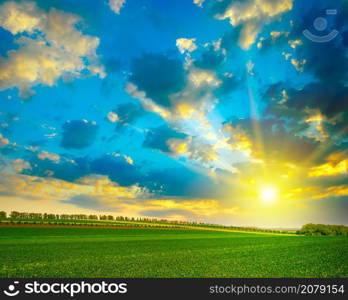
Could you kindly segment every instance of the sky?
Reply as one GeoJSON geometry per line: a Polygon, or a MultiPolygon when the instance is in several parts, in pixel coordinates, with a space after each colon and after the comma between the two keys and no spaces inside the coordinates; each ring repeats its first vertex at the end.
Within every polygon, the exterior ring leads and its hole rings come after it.
{"type": "Polygon", "coordinates": [[[348,98],[347,72],[348,22],[348,1],[344,0],[102,0],[66,0],[0,1],[0,210],[34,212],[104,214],[195,221],[232,225],[294,228],[307,223],[348,224],[348,98]]]}

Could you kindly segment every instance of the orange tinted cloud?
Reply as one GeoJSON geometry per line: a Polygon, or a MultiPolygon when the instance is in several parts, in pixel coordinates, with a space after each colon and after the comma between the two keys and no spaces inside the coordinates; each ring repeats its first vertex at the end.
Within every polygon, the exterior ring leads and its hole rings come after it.
{"type": "Polygon", "coordinates": [[[347,174],[348,168],[348,159],[344,159],[336,163],[334,162],[330,162],[311,168],[307,175],[310,177],[333,176],[334,176],[347,174]]]}

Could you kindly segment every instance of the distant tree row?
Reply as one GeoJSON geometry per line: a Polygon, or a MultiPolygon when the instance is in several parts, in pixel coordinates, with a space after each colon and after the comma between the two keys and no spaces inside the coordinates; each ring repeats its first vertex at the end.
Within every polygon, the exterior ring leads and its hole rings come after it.
{"type": "Polygon", "coordinates": [[[61,214],[39,213],[33,213],[13,211],[10,213],[8,217],[5,211],[0,211],[0,219],[4,219],[33,220],[75,220],[88,220],[111,221],[116,221],[137,222],[159,224],[183,225],[186,226],[201,226],[215,228],[219,228],[236,230],[254,232],[263,232],[286,233],[290,232],[276,230],[256,228],[257,227],[247,227],[227,226],[200,222],[188,221],[169,220],[165,219],[149,218],[144,217],[142,218],[138,217],[138,218],[122,216],[102,215],[73,214],[61,214]]]}
{"type": "MultiPolygon", "coordinates": [[[[12,219],[38,219],[59,220],[115,220],[114,216],[110,215],[97,215],[75,214],[61,214],[39,213],[34,213],[22,212],[12,211],[9,215],[8,217],[12,219]]],[[[0,211],[0,218],[7,218],[7,213],[4,211],[0,211]]]]}
{"type": "Polygon", "coordinates": [[[300,234],[311,235],[348,235],[348,227],[343,225],[334,225],[314,224],[310,223],[310,224],[303,225],[301,229],[297,232],[300,234]]]}
{"type": "MultiPolygon", "coordinates": [[[[13,211],[7,216],[6,211],[0,211],[0,219],[38,220],[89,220],[112,221],[142,222],[146,223],[167,224],[195,226],[202,226],[214,228],[222,228],[243,231],[258,232],[281,233],[289,233],[291,232],[276,230],[259,228],[255,227],[248,227],[228,226],[213,224],[199,222],[177,221],[164,219],[148,218],[138,218],[122,216],[102,215],[72,214],[61,214],[39,213],[33,213],[13,211]]],[[[341,225],[305,224],[301,229],[297,231],[298,234],[311,235],[348,235],[348,227],[341,225]]]]}
{"type": "MultiPolygon", "coordinates": [[[[8,218],[15,219],[39,219],[62,220],[98,220],[121,221],[145,222],[150,223],[162,223],[181,224],[200,225],[198,224],[205,225],[209,225],[214,226],[211,224],[199,223],[195,222],[175,221],[163,219],[149,218],[138,218],[122,216],[117,216],[115,217],[111,215],[97,215],[75,214],[61,214],[39,213],[33,213],[13,211],[8,215],[8,218]]],[[[7,218],[7,213],[4,211],[0,211],[0,218],[7,218]]]]}

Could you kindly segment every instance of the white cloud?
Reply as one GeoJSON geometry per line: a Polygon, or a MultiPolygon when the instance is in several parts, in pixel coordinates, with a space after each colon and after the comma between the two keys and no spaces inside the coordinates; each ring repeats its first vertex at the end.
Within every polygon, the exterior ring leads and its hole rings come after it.
{"type": "Polygon", "coordinates": [[[60,156],[58,154],[52,153],[45,151],[43,151],[41,152],[37,155],[39,159],[43,160],[47,159],[57,163],[58,162],[60,161],[60,156]]]}
{"type": "Polygon", "coordinates": [[[189,79],[193,84],[195,87],[208,86],[206,85],[215,86],[219,86],[221,83],[221,81],[217,79],[214,72],[210,71],[201,70],[197,69],[198,70],[193,69],[189,74],[189,79]]]}
{"type": "Polygon", "coordinates": [[[6,146],[10,144],[10,141],[6,138],[0,133],[0,148],[6,146]]]}
{"type": "Polygon", "coordinates": [[[296,40],[291,40],[288,42],[291,48],[296,49],[297,47],[302,45],[303,44],[302,40],[298,39],[296,40]]]}
{"type": "Polygon", "coordinates": [[[118,14],[120,14],[120,11],[125,4],[126,0],[109,0],[109,5],[111,10],[118,14]]]}
{"type": "Polygon", "coordinates": [[[290,33],[291,32],[285,31],[273,31],[269,33],[269,38],[261,37],[258,42],[257,45],[257,46],[259,49],[263,47],[264,45],[264,43],[269,42],[269,43],[274,44],[278,42],[280,40],[288,37],[290,33]]]}
{"type": "Polygon", "coordinates": [[[176,46],[177,46],[179,50],[182,54],[186,52],[192,52],[197,49],[197,45],[195,43],[195,38],[188,39],[186,38],[180,38],[176,40],[176,46]]]}
{"type": "Polygon", "coordinates": [[[295,68],[298,72],[303,72],[304,70],[304,66],[306,63],[307,62],[306,59],[298,60],[294,58],[292,60],[291,58],[291,63],[295,68]]]}
{"type": "Polygon", "coordinates": [[[115,113],[111,111],[107,114],[107,118],[110,122],[114,123],[119,121],[119,116],[115,113]]]}
{"type": "Polygon", "coordinates": [[[137,86],[130,82],[128,82],[125,88],[126,92],[134,98],[135,98],[139,99],[144,108],[155,113],[159,114],[163,119],[168,120],[172,118],[172,114],[170,110],[163,107],[157,104],[151,99],[147,97],[145,92],[139,90],[137,86]]]}
{"type": "Polygon", "coordinates": [[[17,87],[19,89],[22,96],[27,96],[32,94],[31,87],[40,84],[51,86],[60,78],[67,79],[82,76],[82,72],[88,71],[88,74],[93,75],[105,76],[103,68],[99,61],[96,51],[99,44],[99,38],[83,34],[75,26],[82,21],[78,16],[51,8],[48,12],[43,11],[32,2],[6,2],[0,6],[0,26],[12,33],[15,37],[14,42],[18,45],[18,49],[8,51],[6,57],[0,57],[0,90],[17,87]]]}
{"type": "Polygon", "coordinates": [[[194,0],[194,2],[193,0],[194,4],[199,5],[197,6],[202,7],[204,2],[206,1],[204,0],[194,0]]]}
{"type": "Polygon", "coordinates": [[[9,31],[13,34],[23,33],[24,32],[33,33],[36,29],[41,23],[44,18],[44,13],[37,10],[36,4],[33,2],[23,2],[19,5],[18,3],[12,2],[6,2],[1,6],[0,15],[1,16],[0,21],[1,27],[9,31]]]}
{"type": "Polygon", "coordinates": [[[188,136],[186,139],[168,139],[167,143],[174,156],[179,156],[177,157],[185,156],[192,160],[198,161],[207,166],[209,166],[209,163],[218,160],[219,156],[216,150],[213,145],[205,143],[198,138],[188,136]]]}
{"type": "MultiPolygon", "coordinates": [[[[214,122],[211,118],[210,114],[218,101],[213,91],[224,82],[218,77],[216,72],[196,67],[193,63],[194,59],[190,58],[185,65],[186,73],[186,84],[181,90],[169,95],[170,107],[165,107],[160,105],[151,99],[148,95],[132,82],[128,82],[125,89],[128,94],[139,100],[144,108],[159,115],[174,129],[187,135],[184,139],[171,138],[166,141],[167,145],[170,150],[167,154],[176,157],[184,158],[183,160],[191,167],[197,168],[201,171],[215,176],[214,170],[222,169],[231,173],[236,173],[237,171],[233,164],[252,160],[247,142],[243,140],[236,139],[235,146],[230,146],[231,139],[224,134],[221,130],[221,125],[214,122]]],[[[216,51],[220,51],[221,40],[205,44],[204,47],[212,47],[216,51]]],[[[233,74],[225,72],[224,76],[231,78],[233,74]]],[[[191,56],[186,54],[186,58],[191,56]]],[[[184,52],[185,48],[181,50],[184,52]]]]}
{"type": "Polygon", "coordinates": [[[145,211],[152,211],[163,217],[177,219],[184,219],[187,214],[193,216],[197,219],[204,217],[215,217],[221,215],[236,215],[239,210],[239,206],[223,205],[218,200],[212,199],[200,199],[168,198],[163,199],[159,198],[152,198],[152,194],[145,188],[142,188],[136,185],[124,187],[112,181],[106,176],[98,175],[94,174],[81,178],[75,182],[69,182],[53,178],[39,177],[19,174],[1,173],[0,180],[0,190],[5,192],[5,196],[0,196],[1,203],[6,205],[14,199],[9,208],[18,210],[24,207],[38,211],[58,212],[69,213],[77,207],[80,213],[108,213],[113,212],[119,215],[124,215],[137,217],[140,216],[144,217],[145,211]],[[178,210],[187,212],[184,215],[167,212],[178,210]],[[83,202],[87,199],[89,202],[83,202]]]}
{"type": "Polygon", "coordinates": [[[134,161],[133,160],[130,156],[124,155],[123,156],[125,160],[126,160],[128,164],[133,165],[134,165],[134,161]]]}
{"type": "Polygon", "coordinates": [[[254,43],[263,26],[269,23],[279,17],[284,13],[292,9],[293,0],[285,0],[281,1],[277,0],[249,0],[245,1],[233,1],[222,14],[215,15],[219,19],[229,19],[232,26],[241,26],[241,32],[239,40],[239,45],[246,50],[254,43]]]}
{"type": "Polygon", "coordinates": [[[26,169],[31,169],[31,166],[29,162],[22,159],[16,159],[12,161],[12,167],[15,172],[19,173],[26,169]]]}
{"type": "Polygon", "coordinates": [[[75,196],[82,195],[87,195],[95,198],[99,201],[111,207],[115,207],[115,211],[121,204],[120,201],[124,201],[141,198],[149,194],[147,189],[140,187],[136,185],[124,187],[110,180],[107,176],[97,175],[94,174],[81,178],[75,182],[69,182],[53,178],[48,178],[17,174],[1,173],[0,180],[0,191],[6,191],[9,195],[30,200],[41,200],[40,203],[45,202],[50,202],[52,205],[55,202],[59,202],[63,199],[68,199],[75,196]]]}
{"type": "Polygon", "coordinates": [[[110,154],[113,155],[115,157],[122,157],[128,164],[133,165],[134,165],[134,160],[129,156],[122,154],[113,152],[113,153],[110,154]]]}

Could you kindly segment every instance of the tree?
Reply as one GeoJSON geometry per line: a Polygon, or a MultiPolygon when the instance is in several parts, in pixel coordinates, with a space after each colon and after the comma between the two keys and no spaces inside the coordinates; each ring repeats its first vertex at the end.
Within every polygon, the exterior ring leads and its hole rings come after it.
{"type": "Polygon", "coordinates": [[[10,218],[19,218],[20,213],[16,211],[12,211],[10,214],[10,218]]]}
{"type": "Polygon", "coordinates": [[[301,230],[298,231],[299,234],[312,235],[348,235],[348,228],[347,226],[339,225],[334,225],[314,224],[310,223],[302,226],[301,230]]]}

